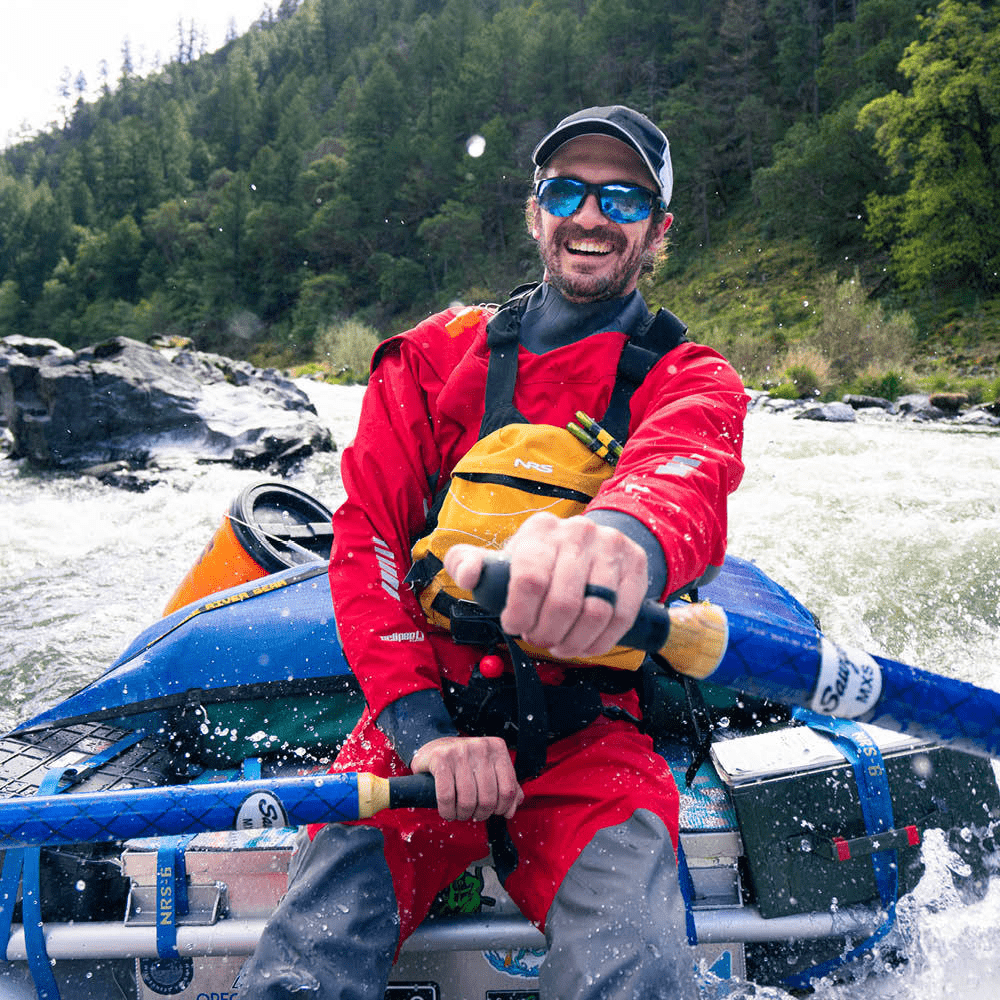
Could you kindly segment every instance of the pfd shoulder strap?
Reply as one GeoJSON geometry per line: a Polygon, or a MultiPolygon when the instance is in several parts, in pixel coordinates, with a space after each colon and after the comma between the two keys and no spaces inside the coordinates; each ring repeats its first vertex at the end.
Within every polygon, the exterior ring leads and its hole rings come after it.
{"type": "MultiPolygon", "coordinates": [[[[511,299],[501,307],[487,325],[487,343],[490,353],[485,395],[485,409],[479,435],[481,439],[501,427],[516,423],[530,423],[513,404],[518,371],[518,350],[521,321],[530,295],[536,284],[518,288],[511,299]]],[[[601,423],[611,436],[623,443],[627,438],[630,420],[630,400],[635,390],[644,380],[654,365],[667,353],[686,340],[687,326],[670,311],[661,308],[643,328],[630,333],[619,358],[613,392],[601,423]]]]}
{"type": "Polygon", "coordinates": [[[623,348],[617,367],[615,385],[607,410],[601,422],[610,435],[620,442],[624,442],[628,435],[630,419],[630,403],[632,395],[658,361],[677,346],[687,340],[687,326],[668,310],[661,308],[644,329],[630,336],[623,348]]]}
{"type": "Polygon", "coordinates": [[[489,360],[485,393],[485,408],[479,434],[480,440],[501,427],[517,423],[531,423],[516,408],[513,401],[518,371],[518,352],[521,321],[530,295],[536,285],[528,285],[515,290],[511,299],[501,307],[487,324],[487,345],[489,349],[489,360]]]}

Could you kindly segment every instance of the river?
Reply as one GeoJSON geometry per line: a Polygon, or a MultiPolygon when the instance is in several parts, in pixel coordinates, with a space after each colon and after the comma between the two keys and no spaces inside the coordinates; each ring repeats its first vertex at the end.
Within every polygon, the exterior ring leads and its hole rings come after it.
{"type": "MultiPolygon", "coordinates": [[[[747,476],[730,503],[730,551],[755,561],[814,611],[834,640],[1000,690],[1000,434],[897,422],[872,416],[853,424],[827,424],[756,412],[748,418],[745,451],[747,476]]],[[[143,494],[122,492],[89,479],[30,472],[13,461],[0,462],[0,723],[5,729],[100,674],[137,632],[154,620],[240,490],[261,476],[220,465],[194,465],[163,471],[163,481],[143,494]]],[[[1000,973],[1000,883],[980,904],[942,914],[921,911],[914,924],[910,963],[859,988],[863,995],[881,1000],[995,999],[1000,973]]],[[[341,447],[352,437],[362,389],[309,384],[308,389],[341,447]]],[[[288,481],[335,507],[341,498],[338,452],[314,457],[288,481]]],[[[829,986],[820,989],[820,1000],[849,1000],[859,987],[829,986]]],[[[784,997],[770,989],[756,996],[784,997]]]]}

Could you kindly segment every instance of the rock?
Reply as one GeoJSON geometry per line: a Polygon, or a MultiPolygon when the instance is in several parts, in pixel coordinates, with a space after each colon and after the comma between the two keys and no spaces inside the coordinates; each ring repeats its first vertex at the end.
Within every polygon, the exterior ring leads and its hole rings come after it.
{"type": "Polygon", "coordinates": [[[145,492],[161,481],[145,472],[133,470],[129,463],[124,461],[118,461],[99,464],[79,470],[84,475],[90,476],[105,484],[131,492],[145,492]]]}
{"type": "Polygon", "coordinates": [[[894,404],[890,401],[883,398],[864,395],[848,394],[842,397],[842,402],[856,410],[865,409],[876,408],[891,412],[894,408],[894,404]]]}
{"type": "Polygon", "coordinates": [[[765,396],[759,404],[761,408],[767,411],[778,413],[787,412],[793,410],[801,410],[803,403],[799,400],[794,400],[765,396]]]}
{"type": "Polygon", "coordinates": [[[969,398],[965,393],[942,393],[932,394],[929,398],[930,405],[935,407],[944,412],[950,414],[956,414],[964,407],[968,406],[969,398]]]}
{"type": "Polygon", "coordinates": [[[972,408],[958,415],[954,420],[955,424],[963,426],[996,427],[1000,427],[1000,417],[987,405],[972,408]]]}
{"type": "Polygon", "coordinates": [[[849,405],[841,402],[831,402],[809,407],[795,415],[794,419],[806,419],[831,422],[856,422],[855,410],[849,405]]]}
{"type": "Polygon", "coordinates": [[[314,451],[333,450],[333,440],[304,392],[278,372],[177,345],[163,350],[122,336],[72,353],[54,342],[8,336],[0,341],[0,409],[13,437],[12,457],[25,457],[40,467],[77,469],[103,463],[128,462],[133,469],[177,453],[192,458],[244,462],[252,454],[254,467],[282,470],[314,451]]]}
{"type": "Polygon", "coordinates": [[[941,420],[945,415],[943,411],[931,403],[929,395],[923,394],[910,394],[900,397],[896,402],[897,411],[917,421],[941,420]]]}

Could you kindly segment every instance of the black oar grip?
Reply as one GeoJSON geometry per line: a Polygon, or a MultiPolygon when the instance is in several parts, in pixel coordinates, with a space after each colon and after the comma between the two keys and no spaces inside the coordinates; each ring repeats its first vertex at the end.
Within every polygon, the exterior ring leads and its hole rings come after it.
{"type": "Polygon", "coordinates": [[[510,571],[509,563],[505,559],[489,558],[484,561],[480,577],[472,592],[476,602],[489,614],[498,616],[502,613],[506,602],[510,571]]]}
{"type": "Polygon", "coordinates": [[[671,624],[668,608],[654,601],[646,599],[642,605],[633,625],[620,640],[619,645],[651,653],[659,653],[667,643],[670,632],[671,624]]]}
{"type": "Polygon", "coordinates": [[[432,775],[427,773],[421,773],[410,775],[389,778],[389,808],[437,808],[437,803],[435,789],[435,781],[432,775]]]}

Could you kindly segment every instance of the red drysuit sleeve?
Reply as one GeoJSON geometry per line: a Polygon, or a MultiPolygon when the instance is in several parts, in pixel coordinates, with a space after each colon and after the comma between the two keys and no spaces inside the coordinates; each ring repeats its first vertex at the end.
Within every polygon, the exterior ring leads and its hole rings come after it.
{"type": "Polygon", "coordinates": [[[343,454],[341,472],[347,498],[334,515],[334,544],[330,567],[331,586],[338,631],[346,655],[361,686],[372,715],[376,717],[386,705],[411,692],[440,686],[439,668],[422,611],[410,587],[402,582],[410,565],[410,546],[425,524],[441,461],[433,434],[435,396],[443,380],[433,364],[406,339],[396,339],[381,348],[362,405],[357,437],[343,454]]]}
{"type": "Polygon", "coordinates": [[[739,484],[743,475],[742,452],[743,426],[748,399],[738,375],[722,357],[707,347],[687,342],[661,359],[632,396],[630,434],[615,472],[588,507],[588,511],[615,510],[634,516],[654,534],[663,549],[667,564],[667,591],[672,591],[700,577],[710,565],[720,566],[725,556],[727,532],[727,497],[739,484]]]}

